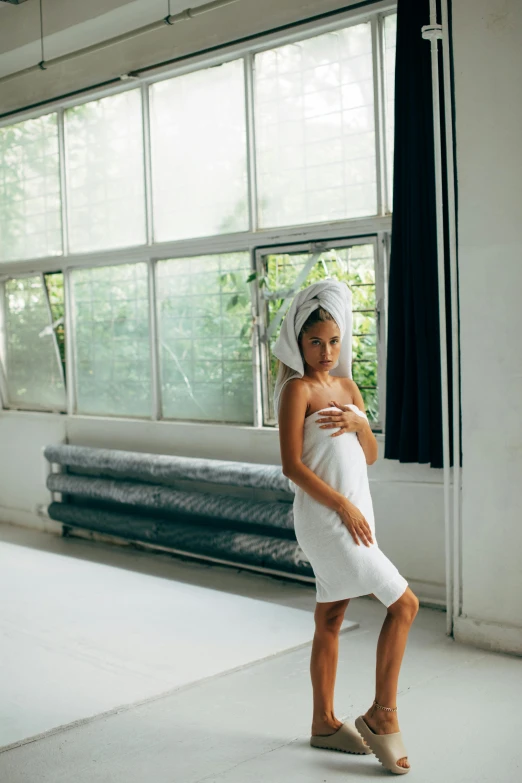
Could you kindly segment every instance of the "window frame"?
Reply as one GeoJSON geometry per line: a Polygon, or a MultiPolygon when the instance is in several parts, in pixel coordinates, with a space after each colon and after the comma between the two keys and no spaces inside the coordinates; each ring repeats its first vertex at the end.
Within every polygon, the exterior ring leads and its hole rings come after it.
{"type": "MultiPolygon", "coordinates": [[[[156,261],[171,258],[240,251],[250,253],[252,272],[257,270],[260,248],[266,253],[282,247],[303,247],[317,243],[360,243],[362,238],[371,238],[375,243],[376,296],[378,308],[377,338],[380,427],[385,418],[385,380],[388,264],[392,213],[388,211],[386,156],[385,120],[386,102],[385,88],[384,17],[396,12],[396,1],[381,0],[370,4],[346,9],[273,31],[257,34],[254,39],[219,47],[215,52],[185,56],[178,64],[148,69],[144,76],[122,77],[121,84],[102,89],[86,90],[74,98],[53,101],[38,109],[18,112],[0,120],[0,128],[53,112],[57,112],[62,213],[62,255],[0,263],[0,331],[5,332],[4,303],[4,280],[36,273],[62,272],[64,276],[64,305],[66,334],[72,337],[66,341],[67,380],[66,391],[67,415],[76,415],[76,388],[74,332],[71,305],[70,270],[74,268],[114,265],[121,263],[144,262],[148,264],[151,343],[155,341],[157,329],[154,265],[156,261]],[[259,229],[257,218],[257,190],[256,185],[254,80],[255,54],[363,22],[371,23],[374,92],[377,210],[375,215],[317,223],[259,229]],[[249,231],[156,243],[153,238],[149,96],[149,85],[194,71],[216,66],[243,57],[244,65],[249,231]],[[141,89],[146,240],[142,245],[83,253],[70,253],[68,245],[68,210],[66,194],[66,158],[64,128],[64,113],[67,108],[129,90],[141,89]]],[[[255,323],[253,346],[254,400],[253,427],[273,429],[273,425],[264,425],[262,396],[266,379],[262,378],[259,336],[259,323],[255,323]]],[[[152,344],[150,348],[152,379],[152,403],[151,420],[162,420],[157,345],[152,344]]],[[[0,368],[0,399],[6,407],[4,369],[0,368]]],[[[252,297],[254,321],[259,317],[258,290],[252,297]]],[[[36,410],[17,406],[17,410],[36,410]]]]}

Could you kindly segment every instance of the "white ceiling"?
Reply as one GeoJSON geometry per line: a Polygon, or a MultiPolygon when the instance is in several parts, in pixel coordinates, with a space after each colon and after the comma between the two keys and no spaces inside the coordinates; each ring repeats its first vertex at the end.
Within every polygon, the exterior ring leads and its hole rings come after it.
{"type": "MultiPolygon", "coordinates": [[[[83,0],[43,0],[44,59],[49,60],[133,30],[166,17],[169,5],[168,0],[83,0]]],[[[20,5],[0,2],[0,8],[3,12],[0,24],[0,76],[24,69],[41,61],[39,0],[28,0],[20,5]]],[[[209,0],[170,0],[170,13],[175,14],[187,8],[193,8],[205,4],[209,0]]]]}

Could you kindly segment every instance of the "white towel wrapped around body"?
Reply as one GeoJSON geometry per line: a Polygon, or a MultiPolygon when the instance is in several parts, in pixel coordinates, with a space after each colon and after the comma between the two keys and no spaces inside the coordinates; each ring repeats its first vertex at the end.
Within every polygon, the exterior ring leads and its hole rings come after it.
{"type": "MultiPolygon", "coordinates": [[[[331,438],[335,428],[321,428],[317,421],[325,414],[339,408],[327,407],[306,417],[304,423],[302,460],[314,473],[347,498],[362,512],[372,531],[373,544],[355,543],[351,534],[338,513],[314,499],[294,482],[295,496],[293,507],[295,532],[298,543],[312,566],[316,580],[317,602],[329,602],[373,593],[387,608],[403,594],[409,584],[378,546],[375,530],[374,514],[368,479],[366,458],[356,432],[347,432],[331,438]]],[[[356,405],[350,403],[349,408],[359,415],[368,418],[356,405]]]]}
{"type": "MultiPolygon", "coordinates": [[[[356,432],[348,432],[332,438],[333,428],[322,429],[316,422],[322,413],[339,408],[324,408],[304,418],[302,462],[328,484],[349,499],[364,515],[372,531],[373,543],[369,546],[361,542],[357,545],[348,529],[337,512],[318,502],[293,482],[295,489],[293,509],[295,533],[299,545],[312,566],[316,579],[317,601],[323,603],[372,593],[388,607],[400,597],[409,584],[378,546],[365,455],[356,432]]],[[[348,284],[330,278],[312,284],[296,294],[289,308],[272,351],[281,361],[274,389],[274,411],[279,422],[279,406],[284,386],[291,378],[303,378],[305,368],[298,341],[301,329],[309,315],[318,307],[322,307],[329,312],[339,327],[341,344],[337,363],[328,371],[331,376],[352,378],[352,295],[348,284]]],[[[348,407],[366,419],[366,414],[353,404],[348,407]]]]}

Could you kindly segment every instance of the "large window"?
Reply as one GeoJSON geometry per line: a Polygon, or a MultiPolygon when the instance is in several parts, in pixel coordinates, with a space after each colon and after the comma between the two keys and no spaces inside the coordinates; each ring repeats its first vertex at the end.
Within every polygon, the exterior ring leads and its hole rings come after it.
{"type": "Polygon", "coordinates": [[[367,22],[258,54],[255,59],[256,115],[256,142],[261,226],[271,226],[310,223],[377,214],[375,133],[374,128],[374,88],[372,60],[371,25],[367,22]]]}
{"type": "Polygon", "coordinates": [[[0,127],[0,391],[3,407],[85,414],[273,426],[274,361],[271,351],[281,317],[293,294],[311,283],[330,275],[350,284],[354,301],[353,372],[375,430],[381,427],[384,403],[386,268],[390,238],[393,159],[393,92],[395,49],[395,12],[380,2],[378,11],[356,8],[314,30],[250,42],[236,55],[228,48],[220,61],[208,61],[153,78],[139,78],[121,89],[60,103],[32,117],[22,115],[0,127]]]}
{"type": "Polygon", "coordinates": [[[96,414],[146,417],[151,413],[151,375],[149,325],[149,307],[147,265],[142,263],[102,267],[72,269],[71,280],[74,336],[77,401],[76,412],[84,414],[96,414]]]}
{"type": "Polygon", "coordinates": [[[65,388],[62,358],[53,324],[53,314],[50,300],[52,287],[60,295],[61,286],[59,281],[52,283],[41,274],[7,281],[4,286],[5,302],[3,325],[4,329],[4,366],[7,383],[6,396],[9,403],[25,408],[59,410],[65,407],[65,388]]]}
{"type": "Polygon", "coordinates": [[[85,252],[142,244],[146,241],[141,97],[139,89],[127,92],[67,109],[64,116],[68,228],[69,252],[85,252]]]}
{"type": "Polygon", "coordinates": [[[152,85],[150,99],[154,238],[157,242],[248,230],[248,195],[245,106],[243,60],[236,60],[214,68],[194,72],[152,85]]]}
{"type": "Polygon", "coordinates": [[[158,339],[160,354],[163,411],[166,418],[209,420],[252,423],[253,407],[253,375],[251,337],[251,303],[250,290],[246,281],[250,271],[250,262],[248,253],[237,253],[161,261],[157,267],[158,339]]]}
{"type": "Polygon", "coordinates": [[[59,254],[62,250],[60,186],[57,117],[55,113],[0,128],[0,261],[34,258],[59,254]]]}

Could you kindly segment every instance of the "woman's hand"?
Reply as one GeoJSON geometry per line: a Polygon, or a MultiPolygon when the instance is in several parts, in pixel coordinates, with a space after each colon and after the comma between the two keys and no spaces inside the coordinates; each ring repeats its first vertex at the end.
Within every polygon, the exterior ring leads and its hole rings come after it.
{"type": "Polygon", "coordinates": [[[337,436],[347,432],[357,432],[362,431],[367,423],[367,419],[349,409],[347,405],[342,405],[333,400],[331,405],[339,408],[339,412],[331,412],[322,414],[322,418],[315,421],[323,428],[329,428],[340,427],[339,431],[332,433],[331,437],[337,436]]]}
{"type": "Polygon", "coordinates": [[[346,498],[341,504],[338,511],[342,521],[348,529],[356,544],[359,545],[358,536],[365,545],[369,546],[374,543],[370,526],[364,516],[358,508],[346,498]]]}

